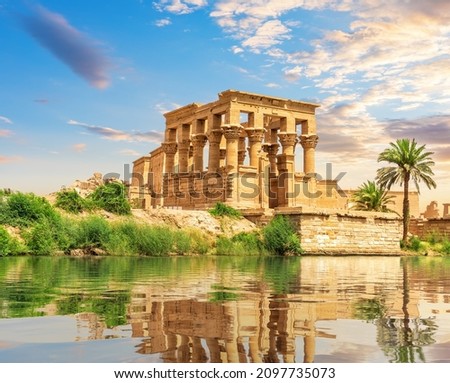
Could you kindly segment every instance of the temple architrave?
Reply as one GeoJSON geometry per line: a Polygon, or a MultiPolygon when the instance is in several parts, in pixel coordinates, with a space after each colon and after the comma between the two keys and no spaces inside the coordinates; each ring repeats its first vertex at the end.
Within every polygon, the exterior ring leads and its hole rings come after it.
{"type": "Polygon", "coordinates": [[[141,208],[149,208],[162,206],[190,209],[200,209],[209,208],[219,201],[240,209],[261,209],[307,205],[314,207],[343,207],[348,199],[341,197],[332,181],[319,180],[315,172],[315,154],[319,138],[317,134],[315,111],[319,105],[311,103],[232,90],[228,90],[218,94],[218,100],[207,104],[190,104],[164,114],[166,122],[164,140],[160,147],[149,154],[134,161],[133,176],[130,188],[130,199],[141,208]],[[296,155],[300,157],[300,169],[295,169],[296,155]]]}

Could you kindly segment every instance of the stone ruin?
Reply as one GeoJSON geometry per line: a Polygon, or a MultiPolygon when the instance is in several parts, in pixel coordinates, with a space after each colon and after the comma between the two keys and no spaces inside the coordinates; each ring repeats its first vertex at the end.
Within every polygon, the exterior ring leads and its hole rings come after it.
{"type": "Polygon", "coordinates": [[[256,209],[302,206],[334,207],[347,204],[347,197],[339,194],[336,181],[324,180],[315,173],[315,153],[319,139],[316,128],[315,110],[319,105],[311,103],[232,90],[228,90],[219,94],[218,100],[205,104],[190,104],[164,114],[166,122],[164,141],[159,148],[135,161],[130,188],[130,198],[143,208],[150,208],[159,206],[189,209],[205,209],[220,201],[237,208],[256,209]]]}

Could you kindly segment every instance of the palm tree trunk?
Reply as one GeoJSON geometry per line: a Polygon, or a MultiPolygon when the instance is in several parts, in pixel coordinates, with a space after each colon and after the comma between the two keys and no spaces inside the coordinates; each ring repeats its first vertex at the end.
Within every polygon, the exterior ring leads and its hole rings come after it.
{"type": "Polygon", "coordinates": [[[406,245],[407,243],[410,217],[409,210],[409,181],[410,177],[408,172],[405,176],[404,183],[404,188],[403,209],[403,244],[406,245]]]}

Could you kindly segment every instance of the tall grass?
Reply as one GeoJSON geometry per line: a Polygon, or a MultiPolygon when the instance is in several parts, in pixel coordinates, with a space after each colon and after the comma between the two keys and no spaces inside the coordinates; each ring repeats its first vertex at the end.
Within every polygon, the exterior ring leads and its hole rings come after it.
{"type": "Polygon", "coordinates": [[[282,255],[299,255],[303,253],[298,235],[294,224],[286,217],[282,215],[276,215],[263,230],[264,243],[266,248],[271,254],[282,255]]]}
{"type": "Polygon", "coordinates": [[[243,215],[237,210],[221,202],[217,202],[213,208],[209,210],[210,214],[216,217],[221,217],[226,216],[234,218],[239,218],[243,215]]]}

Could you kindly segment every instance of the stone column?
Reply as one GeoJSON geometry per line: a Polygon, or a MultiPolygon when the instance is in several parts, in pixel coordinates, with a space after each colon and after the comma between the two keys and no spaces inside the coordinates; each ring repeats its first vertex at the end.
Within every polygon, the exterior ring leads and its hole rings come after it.
{"type": "Polygon", "coordinates": [[[226,151],[227,149],[226,158],[226,165],[228,172],[233,172],[237,173],[238,169],[238,144],[239,138],[243,128],[240,124],[227,124],[223,126],[224,136],[226,140],[226,151]]]}
{"type": "MultiPolygon", "coordinates": [[[[283,153],[278,156],[280,184],[281,188],[284,188],[284,192],[285,196],[278,196],[282,206],[293,206],[294,204],[293,194],[294,190],[294,152],[297,141],[297,134],[295,133],[280,132],[278,135],[282,148],[283,153]]],[[[279,191],[283,194],[283,189],[279,191]]]]}
{"type": "Polygon", "coordinates": [[[217,172],[219,168],[220,164],[220,144],[222,137],[222,129],[215,129],[211,130],[207,137],[209,142],[209,151],[208,172],[217,172]]]}
{"type": "Polygon", "coordinates": [[[206,143],[207,139],[206,135],[204,134],[194,134],[196,135],[192,135],[191,139],[193,146],[193,170],[196,171],[202,172],[203,170],[203,149],[206,143]]]}
{"type": "Polygon", "coordinates": [[[177,151],[177,143],[175,142],[163,142],[161,146],[162,146],[162,149],[165,154],[165,163],[164,172],[167,173],[171,173],[173,172],[174,162],[174,158],[177,151]]]}
{"type": "Polygon", "coordinates": [[[264,135],[265,129],[261,128],[247,128],[246,131],[248,135],[249,141],[250,166],[254,167],[258,167],[258,157],[260,150],[261,152],[262,140],[264,135]]]}
{"type": "Polygon", "coordinates": [[[315,149],[317,145],[318,141],[318,135],[309,135],[301,134],[300,137],[300,142],[303,148],[304,162],[303,160],[304,172],[306,175],[315,173],[315,149]]]}
{"type": "Polygon", "coordinates": [[[245,135],[244,137],[240,136],[239,138],[238,151],[238,164],[242,166],[245,160],[246,153],[245,140],[245,135]]]}
{"type": "Polygon", "coordinates": [[[277,155],[279,147],[279,143],[274,143],[270,144],[269,143],[262,145],[263,150],[267,153],[270,166],[270,173],[271,175],[275,175],[277,171],[277,155]]]}
{"type": "Polygon", "coordinates": [[[190,140],[188,139],[182,139],[181,142],[178,142],[179,162],[179,173],[184,173],[188,172],[189,153],[190,147],[190,140]]]}

